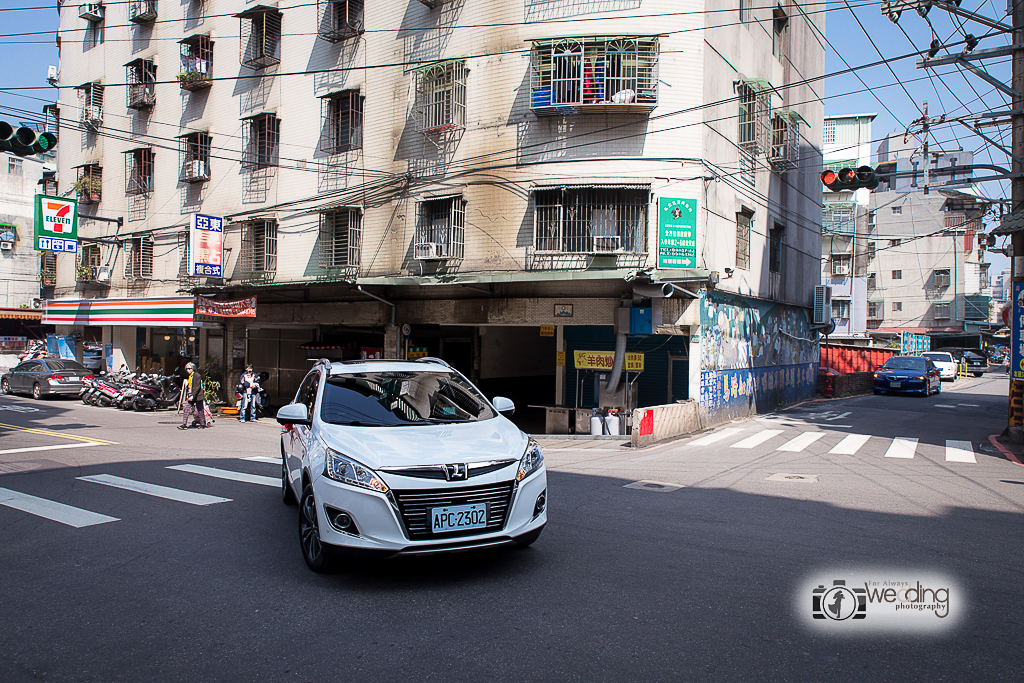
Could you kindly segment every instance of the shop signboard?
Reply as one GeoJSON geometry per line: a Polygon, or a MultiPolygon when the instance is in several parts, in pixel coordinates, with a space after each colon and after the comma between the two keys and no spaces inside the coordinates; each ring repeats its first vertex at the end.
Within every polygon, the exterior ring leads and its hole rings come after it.
{"type": "Polygon", "coordinates": [[[77,231],[78,227],[78,205],[76,199],[36,195],[34,215],[34,248],[38,251],[49,251],[69,253],[77,253],[78,249],[77,231]]]}
{"type": "Polygon", "coordinates": [[[685,268],[696,268],[696,232],[697,204],[696,200],[661,197],[659,201],[658,224],[658,268],[672,269],[685,268]]]}
{"type": "MultiPolygon", "coordinates": [[[[613,366],[615,353],[611,351],[586,351],[576,350],[574,354],[574,365],[576,369],[595,370],[610,370],[613,366]]],[[[644,368],[644,353],[626,353],[623,370],[627,372],[642,372],[644,368]]]]}
{"type": "Polygon", "coordinates": [[[189,274],[192,276],[223,277],[223,238],[224,218],[198,214],[192,214],[190,220],[189,247],[189,274]]]}
{"type": "Polygon", "coordinates": [[[1012,313],[1011,326],[1012,337],[1011,352],[1011,379],[1016,380],[1024,380],[1024,283],[1016,282],[1013,285],[1012,313]]]}
{"type": "Polygon", "coordinates": [[[901,344],[901,355],[918,355],[931,349],[931,340],[928,335],[918,334],[907,332],[900,332],[901,344]]]}
{"type": "Polygon", "coordinates": [[[256,317],[256,296],[233,300],[216,300],[201,296],[197,296],[195,308],[196,315],[223,317],[256,317]]]}
{"type": "Polygon", "coordinates": [[[429,351],[428,347],[410,347],[408,354],[408,359],[413,359],[425,357],[428,355],[429,351]]]}

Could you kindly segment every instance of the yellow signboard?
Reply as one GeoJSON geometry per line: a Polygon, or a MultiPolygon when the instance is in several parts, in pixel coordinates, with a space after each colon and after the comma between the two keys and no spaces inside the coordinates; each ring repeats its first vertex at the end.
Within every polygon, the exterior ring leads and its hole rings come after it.
{"type": "Polygon", "coordinates": [[[541,325],[540,328],[540,336],[545,337],[553,337],[555,334],[555,327],[552,325],[541,325]]]}
{"type": "MultiPolygon", "coordinates": [[[[574,354],[574,363],[576,369],[599,370],[611,370],[614,360],[614,351],[584,351],[576,350],[574,354]]],[[[627,353],[625,359],[623,370],[630,372],[640,372],[644,370],[644,353],[627,353]]]]}
{"type": "Polygon", "coordinates": [[[564,367],[566,359],[565,356],[565,352],[556,352],[556,366],[560,367],[564,367]]]}

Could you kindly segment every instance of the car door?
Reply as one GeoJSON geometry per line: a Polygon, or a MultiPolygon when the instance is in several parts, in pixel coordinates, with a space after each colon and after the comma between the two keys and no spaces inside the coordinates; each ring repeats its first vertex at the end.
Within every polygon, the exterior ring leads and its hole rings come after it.
{"type": "MultiPolygon", "coordinates": [[[[298,495],[302,495],[300,489],[303,459],[305,455],[307,442],[311,435],[311,427],[303,425],[293,424],[288,426],[283,430],[282,437],[289,477],[298,495]]],[[[302,381],[296,395],[295,402],[305,404],[307,408],[307,414],[311,420],[315,414],[317,393],[319,388],[320,374],[319,370],[314,370],[302,381]]]]}
{"type": "Polygon", "coordinates": [[[40,375],[40,369],[43,365],[38,361],[30,361],[25,364],[23,369],[19,373],[18,383],[17,391],[26,392],[30,391],[33,384],[40,375]]]}
{"type": "Polygon", "coordinates": [[[940,384],[940,372],[932,360],[928,360],[926,365],[927,371],[929,392],[934,389],[940,384]]]}

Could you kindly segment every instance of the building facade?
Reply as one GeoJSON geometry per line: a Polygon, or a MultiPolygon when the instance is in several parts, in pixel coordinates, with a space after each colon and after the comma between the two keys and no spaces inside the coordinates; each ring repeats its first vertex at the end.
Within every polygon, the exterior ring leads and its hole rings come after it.
{"type": "Polygon", "coordinates": [[[173,365],[186,356],[213,357],[228,380],[248,361],[271,373],[270,394],[290,398],[313,358],[442,356],[486,390],[535,404],[587,405],[600,381],[576,368],[572,350],[615,351],[622,340],[648,355],[636,386],[645,405],[720,393],[729,362],[690,363],[712,331],[701,329],[701,292],[711,289],[786,308],[785,321],[807,318],[820,251],[820,214],[815,184],[820,163],[821,88],[823,15],[784,2],[774,9],[741,9],[710,1],[682,7],[668,0],[420,1],[325,0],[293,6],[235,0],[171,3],[163,0],[61,8],[59,189],[80,197],[82,246],[78,258],[58,257],[56,296],[67,303],[130,298],[149,312],[87,332],[115,346],[115,363],[173,365]],[[193,214],[225,217],[222,276],[188,274],[187,231],[193,214]],[[194,318],[191,326],[156,318],[170,298],[199,294],[223,301],[256,296],[256,318],[194,318]]]}

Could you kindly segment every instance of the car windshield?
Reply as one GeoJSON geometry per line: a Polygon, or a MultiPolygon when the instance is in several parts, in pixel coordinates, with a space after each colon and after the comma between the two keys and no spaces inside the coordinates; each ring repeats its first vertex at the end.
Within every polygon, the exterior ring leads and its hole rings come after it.
{"type": "Polygon", "coordinates": [[[934,362],[953,362],[953,357],[948,353],[925,353],[924,356],[930,359],[934,362]]]}
{"type": "Polygon", "coordinates": [[[374,373],[355,373],[330,376],[326,381],[322,399],[321,418],[324,422],[343,425],[385,427],[424,424],[437,424],[481,421],[496,417],[496,413],[474,387],[457,375],[445,372],[378,372],[374,373]]]}
{"type": "Polygon", "coordinates": [[[884,367],[887,369],[899,369],[915,371],[920,371],[922,372],[926,370],[926,360],[918,357],[892,357],[886,361],[884,367]]]}
{"type": "Polygon", "coordinates": [[[85,370],[87,369],[76,361],[68,360],[47,360],[46,363],[51,370],[85,370]]]}

